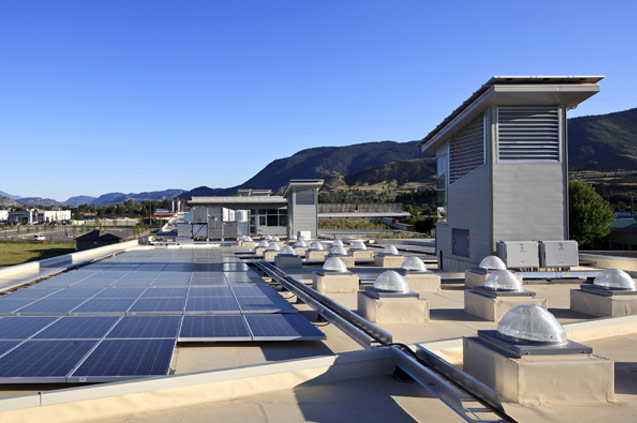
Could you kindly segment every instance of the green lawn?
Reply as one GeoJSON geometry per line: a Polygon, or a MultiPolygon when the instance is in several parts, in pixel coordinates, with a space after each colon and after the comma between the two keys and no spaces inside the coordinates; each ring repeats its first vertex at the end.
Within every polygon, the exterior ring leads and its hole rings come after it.
{"type": "Polygon", "coordinates": [[[75,251],[75,241],[65,242],[54,242],[50,241],[36,242],[24,241],[26,242],[0,242],[0,268],[13,265],[36,260],[40,260],[70,253],[75,251]]]}

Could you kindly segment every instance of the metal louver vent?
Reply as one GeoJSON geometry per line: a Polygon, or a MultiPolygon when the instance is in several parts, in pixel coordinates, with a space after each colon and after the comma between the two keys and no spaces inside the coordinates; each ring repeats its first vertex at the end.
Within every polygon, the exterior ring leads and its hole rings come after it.
{"type": "Polygon", "coordinates": [[[509,161],[523,160],[534,161],[560,161],[559,124],[559,116],[557,107],[498,107],[498,160],[509,161]]]}
{"type": "Polygon", "coordinates": [[[452,184],[485,163],[484,148],[484,139],[483,116],[481,115],[458,132],[451,140],[449,144],[449,183],[452,184]]]}

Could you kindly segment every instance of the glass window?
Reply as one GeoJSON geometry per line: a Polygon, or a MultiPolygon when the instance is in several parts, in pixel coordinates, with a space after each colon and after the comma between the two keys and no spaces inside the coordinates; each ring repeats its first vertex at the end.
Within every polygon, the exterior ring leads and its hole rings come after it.
{"type": "Polygon", "coordinates": [[[447,218],[447,155],[437,155],[437,211],[438,217],[440,222],[446,222],[447,218]]]}
{"type": "Polygon", "coordinates": [[[268,215],[267,218],[267,226],[278,226],[278,216],[274,215],[268,215]]]}
{"type": "Polygon", "coordinates": [[[259,226],[265,226],[266,224],[266,216],[262,215],[259,215],[259,226]]]}

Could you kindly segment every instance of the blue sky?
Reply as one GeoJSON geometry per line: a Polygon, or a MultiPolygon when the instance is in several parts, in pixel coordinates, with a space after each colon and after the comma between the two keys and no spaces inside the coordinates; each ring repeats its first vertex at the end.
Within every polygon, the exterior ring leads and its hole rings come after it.
{"type": "Polygon", "coordinates": [[[73,195],[98,195],[109,192],[133,192],[201,186],[224,187],[243,183],[271,161],[307,148],[382,140],[409,141],[423,137],[492,75],[606,75],[601,92],[569,113],[569,117],[625,110],[637,106],[636,2],[557,2],[297,1],[256,0],[252,1],[4,1],[0,3],[0,190],[16,195],[50,197],[61,201],[73,195]]]}

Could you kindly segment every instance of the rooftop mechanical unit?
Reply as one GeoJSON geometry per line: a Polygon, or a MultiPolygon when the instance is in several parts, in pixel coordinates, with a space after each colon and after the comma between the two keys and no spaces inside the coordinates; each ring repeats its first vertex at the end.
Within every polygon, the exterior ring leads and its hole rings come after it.
{"type": "Polygon", "coordinates": [[[535,241],[501,241],[497,243],[496,250],[497,255],[506,265],[507,269],[516,268],[540,268],[539,255],[539,243],[535,241]]]}
{"type": "Polygon", "coordinates": [[[541,267],[546,268],[556,268],[573,267],[579,265],[578,252],[578,245],[576,241],[541,241],[539,245],[540,251],[540,257],[541,267]]]}

